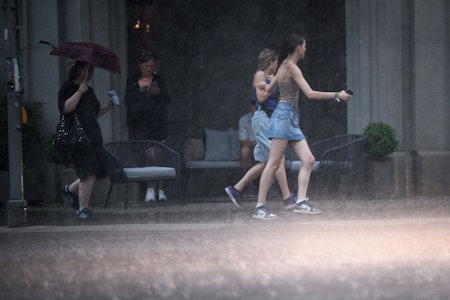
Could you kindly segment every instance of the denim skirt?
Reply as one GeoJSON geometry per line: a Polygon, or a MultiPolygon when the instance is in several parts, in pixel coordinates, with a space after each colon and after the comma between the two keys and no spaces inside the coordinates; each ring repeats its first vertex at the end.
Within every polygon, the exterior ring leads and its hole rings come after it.
{"type": "Polygon", "coordinates": [[[274,138],[283,139],[291,141],[298,140],[296,141],[305,139],[304,135],[301,130],[299,125],[300,117],[300,113],[298,109],[289,104],[285,102],[279,102],[274,111],[270,120],[268,138],[274,138]]]}

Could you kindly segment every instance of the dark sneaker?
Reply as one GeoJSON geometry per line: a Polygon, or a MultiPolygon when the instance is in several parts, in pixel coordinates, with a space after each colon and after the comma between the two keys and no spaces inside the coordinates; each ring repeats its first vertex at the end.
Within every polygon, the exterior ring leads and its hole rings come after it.
{"type": "Polygon", "coordinates": [[[92,221],[96,220],[96,219],[92,211],[87,208],[84,208],[84,209],[78,212],[78,219],[84,221],[92,221]]]}
{"type": "Polygon", "coordinates": [[[79,202],[78,195],[69,191],[69,186],[67,183],[63,188],[62,192],[63,194],[68,200],[71,207],[77,211],[79,210],[79,202]]]}
{"type": "Polygon", "coordinates": [[[237,207],[241,208],[241,205],[240,200],[241,202],[240,196],[240,192],[232,186],[229,186],[225,188],[225,190],[228,195],[232,201],[237,207]]]}
{"type": "Polygon", "coordinates": [[[266,207],[262,206],[255,208],[254,215],[253,213],[253,218],[257,219],[268,220],[278,219],[278,216],[270,212],[266,207]]]}
{"type": "Polygon", "coordinates": [[[296,203],[296,198],[294,194],[295,193],[291,193],[289,198],[282,200],[283,206],[285,210],[288,210],[294,208],[296,203]]]}
{"type": "Polygon", "coordinates": [[[309,204],[308,199],[296,204],[294,208],[294,212],[296,213],[307,214],[319,214],[323,212],[319,209],[315,208],[309,204]]]}

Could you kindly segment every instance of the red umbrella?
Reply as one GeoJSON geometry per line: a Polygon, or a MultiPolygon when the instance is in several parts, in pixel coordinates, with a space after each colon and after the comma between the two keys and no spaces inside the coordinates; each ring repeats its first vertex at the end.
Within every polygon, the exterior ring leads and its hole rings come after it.
{"type": "Polygon", "coordinates": [[[66,42],[58,47],[54,46],[48,42],[44,41],[40,41],[40,43],[48,44],[54,48],[50,53],[52,55],[61,56],[76,60],[88,62],[91,66],[98,67],[110,71],[114,73],[120,73],[120,64],[118,58],[115,53],[108,49],[104,47],[94,43],[80,42],[66,42]]]}

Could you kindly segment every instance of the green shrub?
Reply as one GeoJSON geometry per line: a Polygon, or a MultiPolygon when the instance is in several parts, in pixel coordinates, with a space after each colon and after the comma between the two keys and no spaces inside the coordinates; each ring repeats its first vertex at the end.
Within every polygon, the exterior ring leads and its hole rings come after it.
{"type": "MultiPolygon", "coordinates": [[[[42,205],[53,205],[47,194],[41,182],[40,173],[43,171],[36,169],[35,162],[44,157],[44,141],[38,129],[42,117],[41,110],[41,104],[24,100],[21,104],[26,109],[28,122],[22,125],[21,135],[22,145],[22,171],[24,179],[24,183],[25,193],[35,196],[42,205]]],[[[9,152],[7,104],[6,98],[0,97],[0,170],[9,170],[9,152]]]]}
{"type": "Polygon", "coordinates": [[[396,133],[394,128],[387,124],[382,122],[372,122],[367,125],[364,129],[363,133],[367,139],[366,143],[368,152],[372,154],[376,158],[381,158],[388,155],[398,149],[399,144],[396,133]]]}
{"type": "MultiPolygon", "coordinates": [[[[22,101],[22,106],[26,109],[28,118],[27,124],[22,124],[21,138],[22,142],[22,156],[24,167],[31,166],[35,161],[43,156],[42,138],[38,130],[38,126],[41,121],[41,104],[27,101],[22,101]]],[[[9,170],[9,160],[8,119],[7,110],[8,110],[6,98],[0,98],[0,170],[9,170]]]]}

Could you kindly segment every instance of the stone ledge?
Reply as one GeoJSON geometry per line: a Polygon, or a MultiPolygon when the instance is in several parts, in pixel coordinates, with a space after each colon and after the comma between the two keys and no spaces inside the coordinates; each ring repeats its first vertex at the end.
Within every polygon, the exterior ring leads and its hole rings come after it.
{"type": "Polygon", "coordinates": [[[367,193],[375,198],[384,198],[405,197],[415,195],[427,196],[446,195],[450,195],[450,152],[440,151],[419,151],[417,152],[396,152],[384,159],[376,161],[372,160],[366,160],[364,169],[365,173],[364,175],[367,193]]]}

